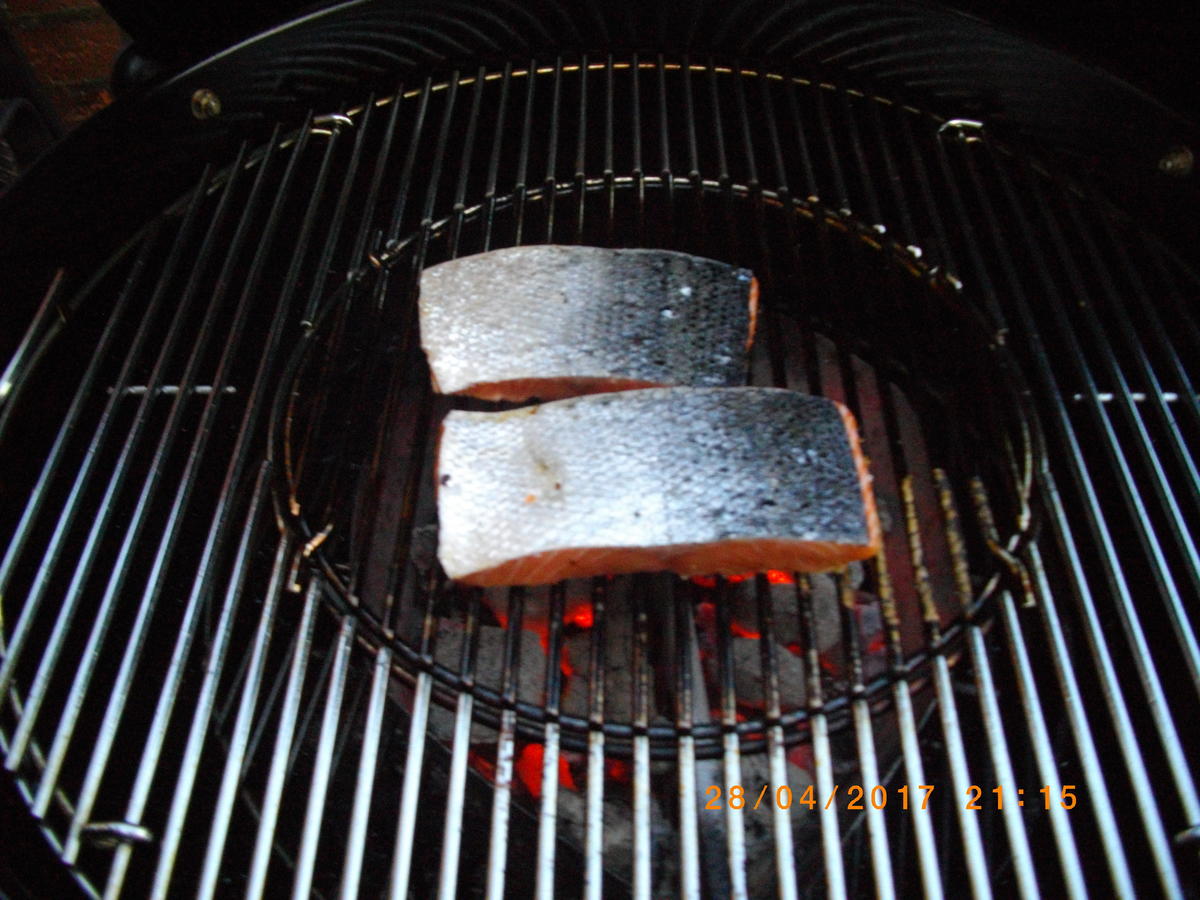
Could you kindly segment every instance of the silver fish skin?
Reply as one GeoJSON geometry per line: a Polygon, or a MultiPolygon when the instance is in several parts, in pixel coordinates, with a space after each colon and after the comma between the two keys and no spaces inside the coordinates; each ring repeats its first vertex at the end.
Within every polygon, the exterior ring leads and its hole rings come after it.
{"type": "Polygon", "coordinates": [[[819,571],[872,555],[880,539],[873,498],[851,415],[834,401],[774,388],[655,388],[573,398],[496,413],[451,411],[444,421],[437,466],[440,561],[448,577],[478,584],[537,584],[583,575],[664,569],[684,574],[776,569],[819,571]]]}
{"type": "Polygon", "coordinates": [[[491,399],[521,400],[533,396],[548,398],[647,385],[731,386],[744,384],[755,315],[757,284],[750,270],[674,251],[549,245],[536,245],[495,250],[430,266],[421,274],[419,308],[421,341],[438,391],[449,394],[466,393],[491,399]]]}

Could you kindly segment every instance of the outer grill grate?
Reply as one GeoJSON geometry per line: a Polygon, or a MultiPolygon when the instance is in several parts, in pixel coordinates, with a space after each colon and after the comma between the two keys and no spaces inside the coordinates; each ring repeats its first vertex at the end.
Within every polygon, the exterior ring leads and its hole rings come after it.
{"type": "MultiPolygon", "coordinates": [[[[401,87],[396,97],[271,141],[204,179],[99,273],[69,272],[12,366],[0,434],[12,466],[3,504],[3,748],[46,831],[89,891],[137,894],[199,884],[201,892],[379,893],[391,887],[521,893],[537,883],[570,894],[583,870],[613,893],[739,886],[738,836],[768,820],[785,894],[975,887],[1076,894],[1145,885],[1175,893],[1190,871],[1173,857],[1172,838],[1200,821],[1195,785],[1196,736],[1174,726],[1196,713],[1200,666],[1194,635],[1200,488],[1193,457],[1200,421],[1190,361],[1200,348],[1193,273],[1167,249],[1124,224],[1090,194],[1066,187],[983,136],[882,101],[774,73],[634,61],[535,64],[401,87]],[[409,659],[346,598],[421,598],[423,615],[394,630],[428,662],[438,616],[461,607],[470,634],[486,614],[478,595],[360,589],[353,579],[370,567],[339,569],[334,530],[321,569],[298,559],[302,541],[274,529],[266,425],[289,359],[320,369],[323,357],[292,352],[332,296],[353,305],[405,296],[421,260],[439,241],[576,239],[581,223],[599,222],[595,243],[666,243],[692,211],[691,198],[711,195],[709,233],[771,197],[844,212],[805,224],[831,258],[876,259],[853,222],[886,225],[886,237],[963,283],[962,295],[1002,325],[1030,380],[1050,452],[1032,491],[1043,532],[1020,552],[1037,604],[1025,610],[1003,582],[981,618],[957,632],[952,651],[885,683],[877,698],[824,706],[809,654],[809,708],[736,731],[694,724],[690,615],[672,616],[678,723],[652,734],[649,722],[604,749],[632,756],[633,838],[628,886],[602,858],[594,826],[579,847],[552,824],[566,786],[531,805],[516,785],[492,795],[468,761],[465,723],[488,710],[409,659]],[[774,785],[785,771],[785,745],[809,742],[819,765],[860,782],[937,784],[931,810],[824,811],[794,847],[789,816],[746,812],[716,823],[697,811],[714,751],[729,775],[747,750],[765,749],[774,785]],[[1076,810],[962,812],[963,786],[1029,788],[1077,784],[1076,810]],[[423,739],[435,698],[453,702],[461,739],[449,750],[423,739]],[[371,252],[397,260],[354,292],[336,290],[371,252]],[[673,832],[662,841],[651,829],[649,797],[670,797],[673,832]],[[675,784],[662,785],[650,757],[674,757],[675,784]],[[884,722],[901,741],[892,759],[876,750],[884,722]]],[[[551,779],[571,729],[511,712],[500,718],[501,741],[536,722],[551,779]]],[[[634,590],[634,672],[649,665],[651,578],[634,590]]],[[[834,325],[865,285],[828,277],[816,302],[834,325]]],[[[954,484],[975,574],[990,571],[966,485],[954,484]]],[[[374,510],[384,521],[413,522],[422,472],[412,465],[398,510],[374,510]]],[[[306,460],[315,498],[344,496],[324,455],[306,460]]],[[[596,728],[587,733],[587,791],[605,762],[596,728]]],[[[394,419],[427,434],[436,411],[428,405],[394,419]]],[[[366,347],[408,359],[407,379],[422,371],[412,345],[366,347]]],[[[1018,509],[993,491],[999,528],[1011,533],[1018,509]]],[[[763,634],[783,615],[758,583],[763,634]]],[[[782,361],[777,353],[760,362],[773,381],[782,361]]],[[[810,360],[824,344],[801,328],[810,360]]],[[[733,708],[727,688],[717,700],[728,725],[733,708]]],[[[675,590],[671,610],[687,610],[692,599],[675,590]]],[[[550,616],[551,661],[562,614],[550,616]]],[[[558,665],[546,665],[551,702],[558,665]]],[[[735,249],[749,234],[727,227],[735,249]]],[[[855,367],[845,350],[833,370],[855,367]]],[[[385,316],[412,307],[384,302],[385,316]]]]}

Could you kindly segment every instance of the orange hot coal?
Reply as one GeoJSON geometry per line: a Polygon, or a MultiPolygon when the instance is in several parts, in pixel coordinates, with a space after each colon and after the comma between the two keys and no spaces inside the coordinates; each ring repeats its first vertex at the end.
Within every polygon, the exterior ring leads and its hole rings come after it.
{"type": "Polygon", "coordinates": [[[811,746],[807,744],[799,744],[788,749],[786,754],[788,761],[812,773],[814,766],[814,761],[813,752],[811,746]]]}
{"type": "Polygon", "coordinates": [[[472,767],[482,774],[490,781],[494,783],[495,777],[495,761],[477,752],[472,750],[468,752],[468,760],[472,767]]]}
{"type": "MultiPolygon", "coordinates": [[[[521,751],[515,764],[515,768],[519,778],[534,799],[540,799],[542,786],[542,773],[544,761],[544,746],[539,743],[529,743],[521,751]]],[[[575,791],[579,790],[565,758],[560,754],[558,761],[558,777],[560,785],[575,791]]]]}
{"type": "Polygon", "coordinates": [[[632,767],[628,762],[622,759],[615,758],[611,758],[606,761],[605,767],[608,777],[621,783],[629,783],[632,778],[632,767]]]}
{"type": "Polygon", "coordinates": [[[592,606],[590,602],[585,601],[573,608],[569,608],[564,615],[564,625],[574,625],[583,628],[589,628],[593,627],[594,621],[594,614],[592,606]]]}
{"type": "Polygon", "coordinates": [[[568,679],[572,678],[577,673],[570,661],[570,655],[567,646],[563,645],[561,649],[560,656],[560,669],[564,678],[568,679]]]}
{"type": "MultiPolygon", "coordinates": [[[[586,629],[594,625],[594,614],[589,597],[567,597],[565,604],[563,621],[564,627],[573,626],[586,629]]],[[[544,616],[526,607],[522,620],[522,629],[532,631],[538,635],[544,651],[548,652],[549,640],[549,620],[544,616]]],[[[507,628],[508,622],[507,611],[494,608],[493,613],[500,626],[507,628]]]]}
{"type": "MultiPolygon", "coordinates": [[[[795,580],[792,574],[784,571],[776,570],[767,570],[765,574],[769,583],[774,584],[794,584],[795,580]]],[[[699,586],[709,589],[715,589],[717,583],[716,576],[709,575],[705,576],[693,576],[690,580],[699,586]]],[[[754,572],[724,575],[725,582],[732,584],[736,584],[755,578],[758,573],[754,572]]]]}
{"type": "Polygon", "coordinates": [[[761,637],[759,632],[747,628],[735,620],[730,621],[730,629],[733,634],[738,637],[757,639],[761,637]]]}

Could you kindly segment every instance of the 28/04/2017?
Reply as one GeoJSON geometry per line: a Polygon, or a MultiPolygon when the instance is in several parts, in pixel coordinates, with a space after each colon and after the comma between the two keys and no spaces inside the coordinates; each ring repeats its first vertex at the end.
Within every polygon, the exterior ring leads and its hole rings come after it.
{"type": "MultiPolygon", "coordinates": [[[[780,785],[771,792],[769,784],[762,784],[752,804],[749,798],[753,788],[749,791],[741,785],[732,785],[726,793],[719,785],[709,785],[704,791],[709,799],[704,808],[712,810],[722,809],[725,804],[736,811],[747,807],[756,811],[762,806],[765,798],[768,809],[772,804],[787,810],[795,803],[813,809],[819,806],[829,810],[838,800],[842,787],[836,784],[822,805],[812,785],[808,785],[799,796],[795,796],[788,785],[780,785]]],[[[860,785],[847,785],[844,792],[845,810],[864,810],[866,802],[879,811],[886,808],[889,801],[889,792],[883,785],[876,785],[868,789],[860,785]]],[[[979,785],[972,785],[967,789],[963,809],[980,811],[986,808],[1004,809],[1005,789],[1000,785],[986,792],[979,785]],[[985,798],[986,793],[992,794],[993,798],[985,798]]],[[[1028,793],[1042,795],[1042,807],[1048,811],[1052,802],[1058,802],[1066,811],[1076,807],[1075,785],[1043,786],[1028,793]],[[1053,797],[1054,789],[1058,787],[1058,797],[1053,797]]],[[[934,785],[919,785],[913,790],[906,784],[892,791],[903,809],[909,809],[910,799],[916,809],[926,810],[935,789],[934,785]]],[[[1024,808],[1026,789],[1016,788],[1016,805],[1024,808]]]]}

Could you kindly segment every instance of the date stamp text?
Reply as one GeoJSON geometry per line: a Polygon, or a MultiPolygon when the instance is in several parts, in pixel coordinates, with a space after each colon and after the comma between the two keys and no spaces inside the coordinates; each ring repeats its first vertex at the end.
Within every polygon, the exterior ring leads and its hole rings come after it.
{"type": "MultiPolygon", "coordinates": [[[[753,786],[733,785],[725,789],[717,785],[710,785],[705,789],[706,809],[719,810],[724,808],[757,810],[775,807],[786,810],[795,804],[810,810],[840,808],[850,811],[863,811],[869,807],[882,811],[892,803],[903,809],[929,810],[935,791],[934,785],[902,785],[889,790],[882,785],[866,786],[855,784],[846,785],[834,784],[828,795],[820,795],[811,784],[795,792],[787,785],[762,784],[753,786]]],[[[995,787],[989,790],[977,785],[970,785],[961,800],[962,808],[969,811],[1004,810],[1006,802],[1023,808],[1027,805],[1047,810],[1057,803],[1064,810],[1073,809],[1077,805],[1076,785],[1046,786],[1031,789],[995,787]]]]}

